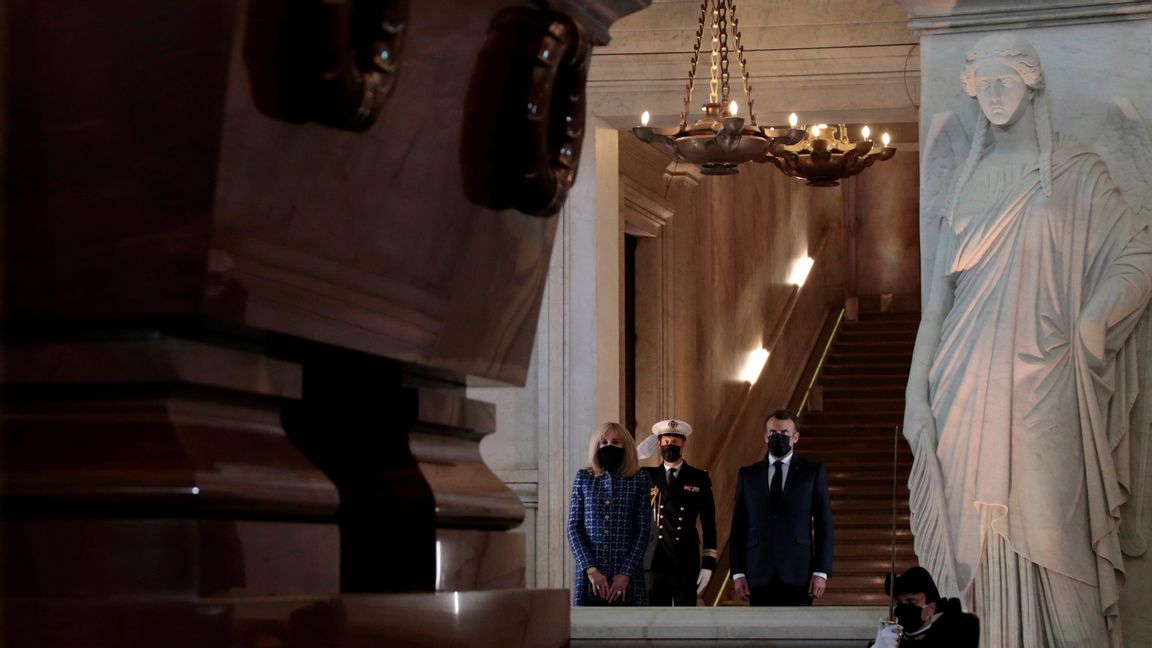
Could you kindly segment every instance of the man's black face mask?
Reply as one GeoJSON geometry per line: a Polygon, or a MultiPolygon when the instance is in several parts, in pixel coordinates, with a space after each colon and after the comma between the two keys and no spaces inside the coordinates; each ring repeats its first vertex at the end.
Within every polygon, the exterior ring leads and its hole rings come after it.
{"type": "Polygon", "coordinates": [[[922,614],[923,608],[913,603],[898,603],[894,609],[894,614],[905,632],[912,632],[919,629],[923,624],[922,614]]]}
{"type": "Polygon", "coordinates": [[[768,447],[771,454],[777,457],[783,457],[787,455],[791,449],[791,440],[790,435],[784,434],[771,434],[768,438],[768,447]]]}

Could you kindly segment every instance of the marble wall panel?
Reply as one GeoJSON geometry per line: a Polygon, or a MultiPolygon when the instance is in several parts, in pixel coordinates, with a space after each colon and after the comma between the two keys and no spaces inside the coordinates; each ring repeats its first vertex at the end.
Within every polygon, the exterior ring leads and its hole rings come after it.
{"type": "MultiPolygon", "coordinates": [[[[949,111],[958,114],[966,131],[971,132],[979,108],[964,92],[959,79],[964,63],[964,55],[978,39],[993,31],[1012,30],[1026,37],[1038,51],[1042,62],[1054,129],[1061,134],[1092,146],[1105,132],[1108,109],[1117,98],[1129,98],[1148,124],[1152,109],[1152,87],[1149,71],[1152,67],[1152,22],[1146,2],[968,2],[963,8],[936,1],[900,0],[910,14],[910,24],[921,33],[923,71],[921,137],[926,138],[933,116],[949,111]]],[[[1143,603],[1152,593],[1152,560],[1146,555],[1125,560],[1126,580],[1121,606],[1126,645],[1141,645],[1152,630],[1152,616],[1143,603]]],[[[1149,480],[1136,486],[1151,495],[1149,480]]]]}

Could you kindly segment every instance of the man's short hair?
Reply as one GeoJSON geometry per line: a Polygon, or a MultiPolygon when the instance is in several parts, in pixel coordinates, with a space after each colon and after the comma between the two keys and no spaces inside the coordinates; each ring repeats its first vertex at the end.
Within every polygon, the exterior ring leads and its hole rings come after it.
{"type": "Polygon", "coordinates": [[[762,424],[762,428],[766,430],[767,428],[768,421],[772,419],[792,421],[797,431],[801,430],[798,418],[794,413],[786,409],[777,409],[765,418],[762,424]]]}
{"type": "Polygon", "coordinates": [[[905,594],[923,593],[926,598],[926,603],[932,603],[938,601],[940,597],[938,590],[930,573],[923,567],[915,566],[895,578],[895,587],[893,587],[891,574],[885,576],[885,589],[892,598],[905,594]]]}

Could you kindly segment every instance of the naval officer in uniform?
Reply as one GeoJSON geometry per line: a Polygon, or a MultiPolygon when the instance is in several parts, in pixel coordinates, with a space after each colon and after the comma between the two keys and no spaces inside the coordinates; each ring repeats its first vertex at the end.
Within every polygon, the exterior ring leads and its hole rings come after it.
{"type": "Polygon", "coordinates": [[[707,585],[716,566],[716,540],[715,509],[711,481],[707,471],[686,464],[681,453],[693,430],[689,424],[680,420],[670,419],[658,422],[651,428],[662,459],[661,465],[645,468],[653,484],[651,493],[652,509],[652,536],[645,560],[650,605],[669,606],[695,606],[697,597],[707,585]],[[702,533],[697,533],[697,519],[702,533]]]}

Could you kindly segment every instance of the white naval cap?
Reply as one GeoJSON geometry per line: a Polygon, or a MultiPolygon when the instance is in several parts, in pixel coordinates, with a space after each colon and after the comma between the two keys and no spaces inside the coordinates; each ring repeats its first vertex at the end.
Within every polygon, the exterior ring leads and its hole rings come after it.
{"type": "Polygon", "coordinates": [[[690,436],[693,430],[691,425],[684,421],[676,419],[666,419],[658,422],[652,426],[651,430],[654,435],[659,436],[667,434],[674,434],[686,437],[690,436]]]}
{"type": "Polygon", "coordinates": [[[673,419],[665,419],[654,424],[651,429],[652,435],[644,439],[637,447],[637,454],[640,459],[647,459],[656,453],[660,436],[670,434],[680,435],[686,438],[692,434],[692,426],[683,420],[673,419]]]}

